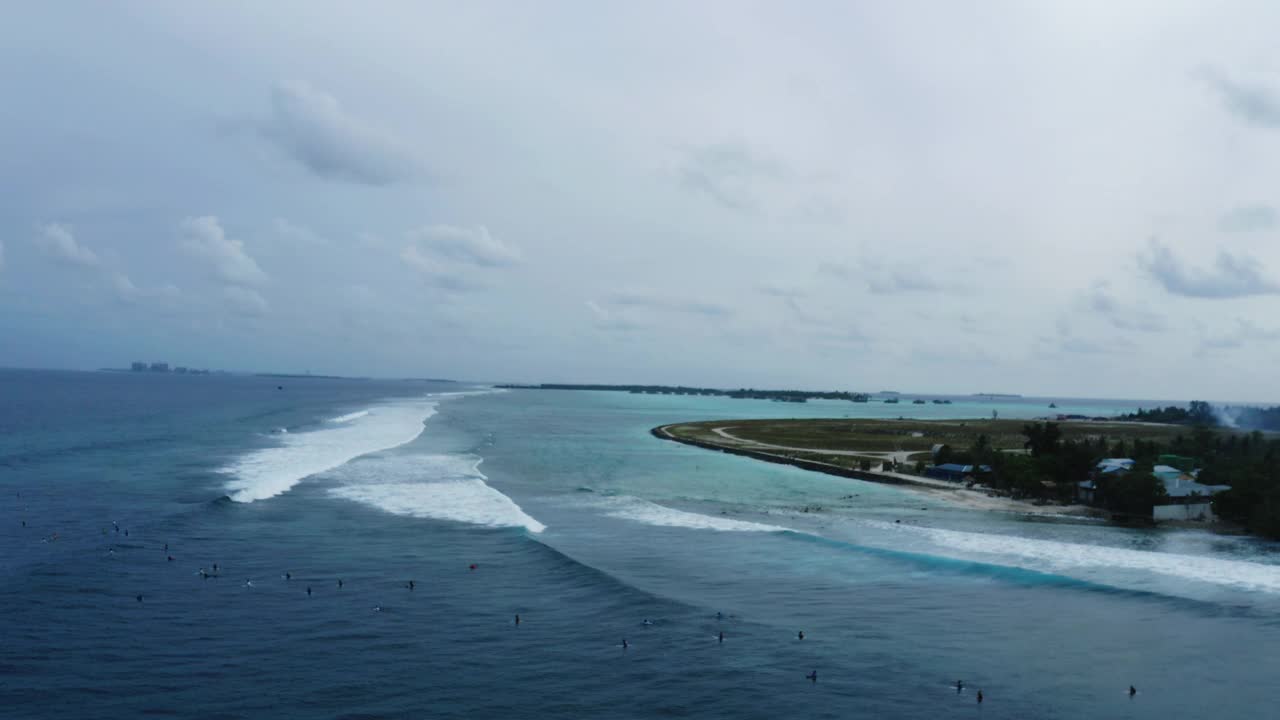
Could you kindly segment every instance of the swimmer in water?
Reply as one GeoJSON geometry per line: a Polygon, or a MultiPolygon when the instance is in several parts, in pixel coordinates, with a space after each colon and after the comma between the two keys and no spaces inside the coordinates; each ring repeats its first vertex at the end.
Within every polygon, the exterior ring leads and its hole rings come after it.
{"type": "Polygon", "coordinates": [[[798,634],[798,640],[804,640],[805,636],[803,631],[799,631],[798,634]]]}
{"type": "Polygon", "coordinates": [[[254,586],[252,580],[247,580],[244,585],[247,588],[253,588],[254,586]]]}
{"type": "MultiPolygon", "coordinates": [[[[172,555],[168,555],[167,557],[167,561],[170,562],[174,561],[174,559],[172,555]]],[[[203,573],[203,568],[202,571],[203,573]]]]}
{"type": "Polygon", "coordinates": [[[312,588],[308,586],[306,589],[306,592],[309,598],[312,596],[312,588]]]}
{"type": "Polygon", "coordinates": [[[977,703],[981,704],[984,700],[984,696],[982,691],[980,688],[976,696],[977,703]]]}
{"type": "Polygon", "coordinates": [[[723,643],[724,639],[724,632],[720,631],[718,635],[718,641],[719,643],[723,643]]]}
{"type": "Polygon", "coordinates": [[[1137,692],[1135,687],[1131,685],[1129,688],[1129,695],[1131,698],[1136,695],[1136,691],[1137,692]]]}
{"type": "Polygon", "coordinates": [[[723,619],[723,615],[722,612],[717,611],[716,615],[716,619],[719,620],[723,619]]]}
{"type": "Polygon", "coordinates": [[[291,576],[292,577],[290,572],[286,571],[284,575],[284,579],[289,580],[291,580],[291,576]]]}
{"type": "Polygon", "coordinates": [[[375,612],[381,612],[382,610],[381,606],[379,605],[380,606],[375,606],[374,609],[375,612]]]}
{"type": "Polygon", "coordinates": [[[143,596],[140,594],[136,596],[136,598],[137,602],[141,603],[143,600],[143,596]]]}
{"type": "Polygon", "coordinates": [[[215,562],[212,566],[213,573],[216,574],[219,572],[219,565],[215,562]]]}
{"type": "Polygon", "coordinates": [[[957,692],[958,693],[959,693],[963,690],[964,686],[964,685],[962,680],[958,680],[955,685],[957,692]]]}
{"type": "Polygon", "coordinates": [[[338,579],[337,583],[338,589],[342,589],[344,585],[344,583],[342,579],[338,579]]]}
{"type": "Polygon", "coordinates": [[[816,669],[809,674],[805,678],[811,680],[812,683],[816,683],[818,675],[816,669]]]}
{"type": "Polygon", "coordinates": [[[414,590],[416,585],[414,580],[410,580],[407,585],[408,589],[413,590],[414,590]]]}
{"type": "Polygon", "coordinates": [[[642,621],[642,625],[647,627],[648,626],[652,626],[654,623],[650,620],[646,618],[642,621]]]}
{"type": "Polygon", "coordinates": [[[519,626],[521,622],[520,616],[521,615],[517,614],[514,617],[514,625],[519,626]]]}

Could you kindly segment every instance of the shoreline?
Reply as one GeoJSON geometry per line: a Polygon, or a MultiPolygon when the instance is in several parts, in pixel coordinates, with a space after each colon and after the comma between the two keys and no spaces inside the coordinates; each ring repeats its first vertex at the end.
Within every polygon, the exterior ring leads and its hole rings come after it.
{"type": "Polygon", "coordinates": [[[1066,516],[1082,518],[1101,518],[1105,516],[1095,509],[1084,505],[1039,505],[1028,501],[994,495],[987,490],[968,488],[955,483],[899,473],[879,471],[867,471],[835,465],[815,460],[808,460],[749,448],[729,446],[676,436],[666,429],[683,423],[674,423],[653,428],[649,431],[654,437],[708,450],[712,450],[778,464],[788,465],[815,472],[882,484],[894,485],[940,499],[968,509],[1041,516],[1066,516]]]}

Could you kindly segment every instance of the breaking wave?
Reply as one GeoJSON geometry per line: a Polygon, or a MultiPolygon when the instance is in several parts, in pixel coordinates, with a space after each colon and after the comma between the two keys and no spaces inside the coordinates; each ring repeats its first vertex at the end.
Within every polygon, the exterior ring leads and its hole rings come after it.
{"type": "Polygon", "coordinates": [[[239,458],[219,471],[234,478],[225,485],[229,496],[233,501],[246,503],[273,497],[288,491],[304,478],[339,467],[356,457],[405,444],[417,438],[424,431],[424,422],[435,413],[437,402],[429,400],[386,404],[369,410],[335,418],[336,426],[308,432],[280,434],[278,446],[253,451],[239,458]]]}
{"type": "Polygon", "coordinates": [[[597,503],[605,509],[608,516],[656,526],[743,532],[777,532],[787,530],[782,527],[718,516],[707,515],[679,510],[631,496],[617,496],[602,499],[597,503]]]}
{"type": "Polygon", "coordinates": [[[473,455],[423,455],[406,454],[370,459],[345,467],[338,477],[341,485],[329,491],[331,496],[361,503],[397,515],[458,522],[489,527],[520,527],[534,533],[541,533],[546,526],[528,514],[510,498],[487,484],[487,478],[477,469],[483,459],[473,455]]]}

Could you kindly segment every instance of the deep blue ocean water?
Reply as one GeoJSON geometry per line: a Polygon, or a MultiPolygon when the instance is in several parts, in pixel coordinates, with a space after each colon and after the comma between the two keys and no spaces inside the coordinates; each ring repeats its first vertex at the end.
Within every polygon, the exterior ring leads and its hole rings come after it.
{"type": "MultiPolygon", "coordinates": [[[[1047,412],[1045,400],[958,401],[948,406],[806,404],[612,393],[533,391],[492,392],[448,383],[0,371],[0,716],[20,718],[197,718],[684,717],[763,718],[1254,718],[1271,716],[1280,683],[1272,666],[1280,645],[1280,546],[1198,530],[1131,530],[1090,522],[964,509],[915,491],[826,476],[656,440],[647,430],[670,421],[741,417],[895,415],[949,417],[1033,417],[1047,412]]],[[[1058,400],[1058,413],[1115,414],[1135,402],[1058,400]]]]}

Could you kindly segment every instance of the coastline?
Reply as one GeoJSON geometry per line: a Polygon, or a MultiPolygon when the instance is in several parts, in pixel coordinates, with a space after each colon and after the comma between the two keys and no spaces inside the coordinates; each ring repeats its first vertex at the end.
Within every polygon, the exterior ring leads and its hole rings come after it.
{"type": "Polygon", "coordinates": [[[893,472],[867,471],[743,447],[717,444],[675,435],[666,429],[683,423],[674,423],[653,428],[649,431],[654,437],[700,448],[732,454],[772,463],[788,465],[810,471],[870,482],[894,485],[930,496],[969,509],[1039,516],[1063,516],[1097,518],[1103,516],[1096,509],[1083,505],[1038,505],[1032,502],[992,494],[989,490],[964,487],[956,483],[893,472]]]}

